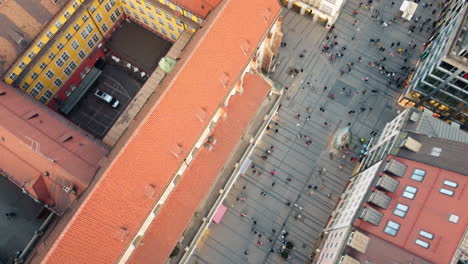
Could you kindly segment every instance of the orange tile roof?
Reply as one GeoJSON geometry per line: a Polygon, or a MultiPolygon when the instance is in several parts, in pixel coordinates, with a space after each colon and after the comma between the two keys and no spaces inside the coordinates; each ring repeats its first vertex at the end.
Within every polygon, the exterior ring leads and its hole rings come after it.
{"type": "Polygon", "coordinates": [[[400,183],[396,192],[389,195],[393,198],[387,210],[373,207],[384,214],[384,215],[378,227],[359,219],[355,220],[354,225],[371,233],[433,263],[449,263],[459,243],[468,224],[468,210],[465,209],[468,202],[468,193],[464,190],[468,184],[468,176],[453,172],[422,163],[398,157],[393,158],[409,167],[402,178],[396,178],[400,183]],[[384,228],[389,220],[393,221],[400,224],[400,229],[395,237],[385,233],[384,228]],[[401,203],[408,206],[409,210],[404,218],[398,217],[392,213],[397,203],[401,203]],[[401,196],[405,186],[412,186],[418,189],[414,199],[411,200],[401,196]],[[421,183],[410,178],[415,168],[426,171],[426,175],[421,183]],[[418,234],[421,229],[435,235],[432,241],[422,237],[418,234]],[[431,243],[430,247],[426,249],[415,244],[415,239],[420,239],[431,243]],[[448,189],[453,190],[455,193],[453,197],[439,193],[442,187],[448,189]],[[460,217],[458,224],[448,222],[449,215],[452,213],[460,217]],[[444,180],[454,181],[458,184],[457,188],[448,187],[443,184],[444,180]]]}
{"type": "Polygon", "coordinates": [[[247,126],[270,89],[269,83],[257,76],[249,73],[244,76],[244,91],[242,95],[233,96],[227,108],[227,119],[220,121],[212,135],[218,140],[212,150],[208,151],[204,148],[200,150],[196,157],[172,193],[151,225],[140,245],[131,257],[129,263],[143,263],[150,258],[152,263],[163,263],[173,249],[178,239],[182,234],[199,205],[210,189],[247,126]]]}
{"type": "Polygon", "coordinates": [[[181,7],[186,9],[192,13],[203,18],[205,18],[209,12],[215,8],[222,0],[171,0],[171,2],[175,3],[181,7]]]}
{"type": "Polygon", "coordinates": [[[11,176],[10,180],[19,186],[24,188],[35,197],[49,205],[56,213],[62,214],[77,196],[64,192],[63,187],[75,187],[78,196],[86,189],[94,177],[101,161],[109,151],[101,142],[85,135],[83,131],[30,97],[0,81],[0,92],[6,93],[0,96],[0,133],[2,137],[0,144],[0,168],[6,173],[11,176]]]}
{"type": "Polygon", "coordinates": [[[144,120],[138,127],[104,174],[55,242],[45,258],[45,263],[89,263],[89,259],[93,259],[93,263],[113,263],[117,261],[180,166],[183,160],[200,136],[211,118],[222,104],[235,81],[243,71],[260,42],[279,13],[280,7],[276,0],[224,0],[205,23],[203,29],[198,30],[196,35],[202,36],[198,44],[193,46],[193,50],[188,49],[182,54],[180,63],[185,65],[174,71],[167,90],[160,98],[145,117],[140,118],[144,120]],[[206,110],[206,118],[202,123],[196,114],[202,109],[206,110]],[[242,41],[249,43],[251,47],[245,54],[241,46],[242,41]],[[155,196],[149,196],[147,190],[152,184],[156,191],[155,196]],[[183,153],[178,157],[173,153],[179,146],[183,153]]]}

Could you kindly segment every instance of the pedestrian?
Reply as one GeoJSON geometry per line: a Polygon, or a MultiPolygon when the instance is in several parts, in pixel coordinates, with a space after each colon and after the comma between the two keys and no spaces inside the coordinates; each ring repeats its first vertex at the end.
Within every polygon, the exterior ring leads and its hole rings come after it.
{"type": "Polygon", "coordinates": [[[277,184],[275,182],[272,182],[271,186],[273,187],[277,184]]]}
{"type": "Polygon", "coordinates": [[[391,47],[394,47],[395,43],[393,41],[391,44],[391,47]]]}
{"type": "Polygon", "coordinates": [[[357,20],[354,20],[353,24],[351,25],[355,26],[357,22],[357,20]]]}
{"type": "Polygon", "coordinates": [[[298,113],[296,116],[296,118],[298,118],[299,119],[301,115],[298,113]]]}
{"type": "Polygon", "coordinates": [[[392,6],[396,4],[395,3],[393,0],[391,3],[392,6]]]}
{"type": "Polygon", "coordinates": [[[366,83],[369,79],[369,77],[365,77],[364,80],[366,83]]]}
{"type": "Polygon", "coordinates": [[[398,41],[396,44],[396,46],[400,46],[400,42],[398,41]]]}
{"type": "Polygon", "coordinates": [[[352,15],[355,16],[358,14],[358,11],[354,10],[356,11],[353,11],[352,15]]]}
{"type": "Polygon", "coordinates": [[[327,126],[328,126],[328,122],[324,122],[324,125],[327,126]]]}
{"type": "Polygon", "coordinates": [[[288,181],[286,182],[291,182],[293,180],[290,178],[285,179],[288,181]]]}
{"type": "Polygon", "coordinates": [[[246,217],[246,214],[244,213],[240,213],[241,218],[242,217],[246,217]]]}
{"type": "Polygon", "coordinates": [[[245,250],[244,253],[245,255],[249,255],[249,251],[247,250],[245,250]]]}
{"type": "Polygon", "coordinates": [[[270,170],[270,175],[273,176],[275,175],[276,171],[277,170],[272,170],[271,172],[270,170]]]}
{"type": "Polygon", "coordinates": [[[326,91],[328,87],[326,86],[325,85],[323,91],[326,91]]]}

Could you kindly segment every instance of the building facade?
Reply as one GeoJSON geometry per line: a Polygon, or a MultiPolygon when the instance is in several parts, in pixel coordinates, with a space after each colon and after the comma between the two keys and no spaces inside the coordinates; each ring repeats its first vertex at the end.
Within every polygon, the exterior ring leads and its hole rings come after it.
{"type": "Polygon", "coordinates": [[[414,74],[410,77],[408,86],[404,93],[399,100],[401,105],[406,106],[424,107],[433,111],[436,115],[444,120],[452,120],[460,124],[465,128],[468,126],[468,41],[467,28],[468,24],[467,15],[467,9],[468,5],[462,0],[446,2],[445,6],[437,22],[434,22],[435,28],[433,35],[426,44],[426,48],[418,63],[414,74]]]}
{"type": "Polygon", "coordinates": [[[194,33],[203,19],[202,15],[206,15],[220,0],[212,0],[212,6],[204,8],[202,12],[195,10],[191,12],[182,4],[170,1],[142,0],[75,0],[67,3],[31,42],[12,64],[3,77],[6,83],[21,89],[43,103],[53,107],[54,97],[62,102],[66,100],[99,59],[106,57],[105,41],[110,38],[117,25],[124,19],[129,19],[173,43],[186,30],[194,33]]]}
{"type": "Polygon", "coordinates": [[[281,0],[282,4],[289,9],[293,9],[302,15],[307,15],[312,16],[314,22],[318,22],[324,24],[329,29],[336,21],[343,7],[347,0],[281,0]]]}
{"type": "Polygon", "coordinates": [[[370,140],[368,149],[364,154],[358,171],[360,172],[365,170],[374,164],[380,161],[390,154],[396,155],[399,151],[400,147],[404,145],[408,148],[414,148],[418,146],[414,141],[408,138],[408,133],[412,133],[430,136],[436,138],[441,138],[463,143],[468,143],[468,133],[462,130],[457,123],[449,124],[433,116],[433,113],[427,109],[421,110],[411,107],[409,107],[391,121],[387,123],[382,131],[370,140]]]}

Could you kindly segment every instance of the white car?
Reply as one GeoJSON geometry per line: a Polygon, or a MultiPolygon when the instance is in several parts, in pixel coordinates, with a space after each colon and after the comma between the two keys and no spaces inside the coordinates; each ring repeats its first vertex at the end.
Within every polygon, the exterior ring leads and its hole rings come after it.
{"type": "Polygon", "coordinates": [[[118,107],[120,102],[115,98],[108,94],[102,91],[98,90],[96,90],[95,95],[99,98],[108,103],[114,108],[116,108],[118,107]]]}

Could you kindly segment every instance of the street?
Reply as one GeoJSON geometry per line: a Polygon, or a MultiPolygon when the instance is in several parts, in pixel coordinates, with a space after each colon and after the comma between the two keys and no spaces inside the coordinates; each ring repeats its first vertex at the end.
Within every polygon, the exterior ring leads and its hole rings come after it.
{"type": "MultiPolygon", "coordinates": [[[[205,233],[189,263],[285,263],[278,251],[288,241],[294,245],[287,263],[307,263],[314,251],[322,230],[357,164],[362,146],[361,138],[367,143],[372,132],[378,131],[402,109],[395,103],[401,91],[401,85],[416,62],[430,33],[425,29],[408,34],[409,23],[400,21],[391,23],[401,4],[401,0],[392,5],[390,1],[375,2],[372,9],[359,8],[359,1],[348,1],[330,34],[323,26],[312,22],[312,18],[301,16],[291,10],[283,9],[283,21],[284,43],[279,56],[280,62],[271,78],[281,83],[286,91],[286,95],[279,111],[251,158],[254,165],[240,178],[224,203],[229,209],[220,224],[214,225],[205,233]],[[337,152],[332,148],[335,132],[349,126],[353,137],[348,152],[337,152]]],[[[418,7],[415,17],[421,16],[420,21],[434,20],[433,9],[418,7]]]]}

